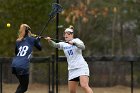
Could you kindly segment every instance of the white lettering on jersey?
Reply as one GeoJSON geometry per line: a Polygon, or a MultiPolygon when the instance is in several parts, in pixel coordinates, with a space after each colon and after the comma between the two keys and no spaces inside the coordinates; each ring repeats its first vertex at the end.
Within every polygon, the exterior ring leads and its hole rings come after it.
{"type": "Polygon", "coordinates": [[[17,55],[18,56],[25,56],[29,48],[28,46],[20,46],[19,51],[17,55]]]}

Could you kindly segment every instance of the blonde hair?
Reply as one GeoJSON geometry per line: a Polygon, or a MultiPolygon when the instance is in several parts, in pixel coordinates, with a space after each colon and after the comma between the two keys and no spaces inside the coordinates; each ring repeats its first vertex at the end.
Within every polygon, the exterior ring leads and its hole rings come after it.
{"type": "Polygon", "coordinates": [[[21,24],[20,27],[18,35],[18,37],[17,41],[22,41],[24,39],[25,35],[30,34],[31,34],[30,28],[31,29],[27,24],[21,24]]]}

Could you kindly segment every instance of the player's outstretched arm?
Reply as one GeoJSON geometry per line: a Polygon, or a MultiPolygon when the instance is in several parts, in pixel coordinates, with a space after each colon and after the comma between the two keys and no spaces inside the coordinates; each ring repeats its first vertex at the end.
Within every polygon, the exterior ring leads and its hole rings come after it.
{"type": "Polygon", "coordinates": [[[48,41],[51,46],[56,48],[60,48],[60,44],[53,41],[53,39],[52,41],[50,37],[47,37],[43,39],[46,39],[48,41]]]}

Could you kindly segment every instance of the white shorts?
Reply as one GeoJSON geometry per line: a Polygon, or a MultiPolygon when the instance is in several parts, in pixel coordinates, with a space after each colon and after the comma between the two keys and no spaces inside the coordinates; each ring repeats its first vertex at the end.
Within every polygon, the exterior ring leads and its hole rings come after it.
{"type": "Polygon", "coordinates": [[[69,71],[69,75],[68,80],[70,80],[83,75],[89,76],[89,68],[87,67],[83,67],[85,68],[81,68],[71,69],[69,71]]]}

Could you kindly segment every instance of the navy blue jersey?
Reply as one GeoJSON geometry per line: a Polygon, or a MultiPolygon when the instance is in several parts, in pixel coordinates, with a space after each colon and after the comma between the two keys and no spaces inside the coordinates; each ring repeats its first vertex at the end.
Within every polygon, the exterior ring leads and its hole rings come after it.
{"type": "Polygon", "coordinates": [[[41,50],[40,42],[39,41],[41,40],[31,37],[27,37],[29,36],[25,37],[22,41],[16,41],[16,47],[15,52],[16,56],[13,58],[12,65],[10,66],[17,68],[29,69],[29,63],[32,51],[34,46],[39,50],[41,50]]]}

